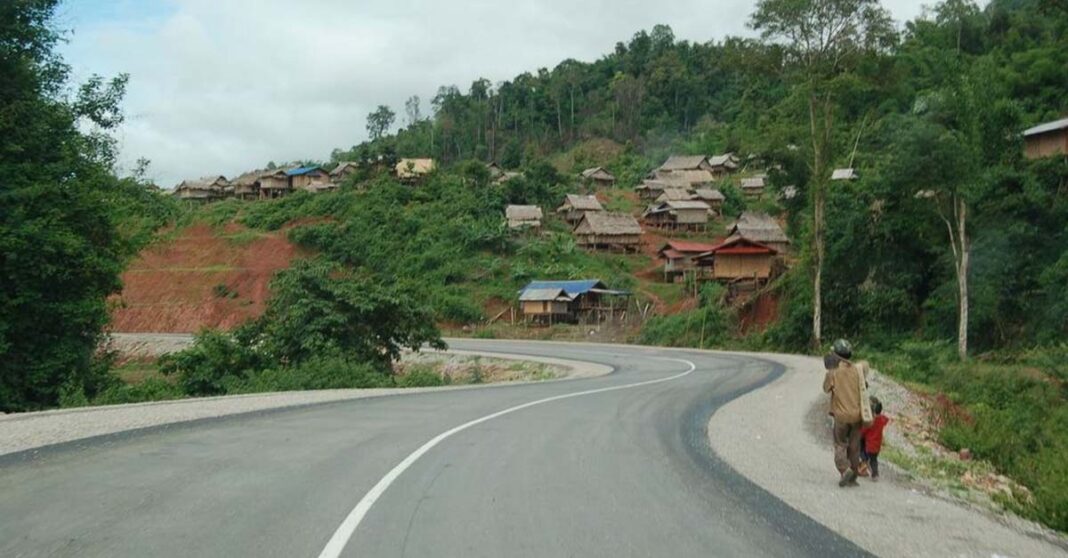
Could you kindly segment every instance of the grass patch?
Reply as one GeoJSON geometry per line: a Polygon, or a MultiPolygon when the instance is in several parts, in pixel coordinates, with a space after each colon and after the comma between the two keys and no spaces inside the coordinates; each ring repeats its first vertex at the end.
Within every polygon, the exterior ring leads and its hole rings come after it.
{"type": "Polygon", "coordinates": [[[1017,356],[992,356],[984,361],[960,362],[954,359],[952,350],[946,343],[906,342],[901,345],[897,355],[879,357],[878,361],[886,363],[882,370],[895,378],[922,385],[939,395],[935,398],[942,443],[954,450],[969,448],[976,458],[986,461],[1031,491],[1033,498],[1024,501],[1008,498],[1007,503],[1017,512],[1061,531],[1068,530],[1068,387],[1061,377],[1060,365],[1068,355],[1066,346],[1033,351],[1017,356]]]}

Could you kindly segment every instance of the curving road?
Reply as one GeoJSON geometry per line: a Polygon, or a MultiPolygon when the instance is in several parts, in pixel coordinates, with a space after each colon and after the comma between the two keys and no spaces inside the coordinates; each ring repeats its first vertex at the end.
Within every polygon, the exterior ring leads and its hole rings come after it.
{"type": "Polygon", "coordinates": [[[0,556],[370,556],[501,557],[612,556],[863,556],[863,550],[779,501],[722,463],[708,448],[706,421],[718,406],[775,378],[778,366],[752,358],[618,346],[464,340],[450,342],[457,349],[549,356],[609,364],[616,372],[596,378],[365,399],[238,416],[107,437],[96,443],[62,445],[42,451],[0,457],[0,556]]]}

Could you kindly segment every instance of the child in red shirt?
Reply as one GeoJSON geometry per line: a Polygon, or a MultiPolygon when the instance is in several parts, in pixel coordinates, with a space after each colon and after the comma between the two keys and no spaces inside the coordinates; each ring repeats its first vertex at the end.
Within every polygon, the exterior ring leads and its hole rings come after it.
{"type": "Polygon", "coordinates": [[[884,429],[890,421],[888,417],[882,414],[883,409],[880,401],[876,397],[871,397],[871,406],[874,417],[871,425],[862,427],[860,431],[862,439],[861,454],[862,461],[868,464],[872,481],[877,481],[879,477],[878,456],[881,450],[884,429]]]}

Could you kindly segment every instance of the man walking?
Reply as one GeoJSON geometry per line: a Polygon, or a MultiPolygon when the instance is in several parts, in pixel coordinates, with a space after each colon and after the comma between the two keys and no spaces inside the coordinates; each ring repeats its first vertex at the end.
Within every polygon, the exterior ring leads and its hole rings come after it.
{"type": "Polygon", "coordinates": [[[861,399],[863,378],[859,369],[849,360],[852,356],[852,348],[849,342],[840,338],[832,345],[832,352],[836,359],[824,359],[828,369],[823,384],[823,390],[831,395],[831,414],[834,420],[833,429],[834,458],[836,466],[841,476],[839,486],[855,486],[860,462],[860,447],[862,419],[861,399]]]}

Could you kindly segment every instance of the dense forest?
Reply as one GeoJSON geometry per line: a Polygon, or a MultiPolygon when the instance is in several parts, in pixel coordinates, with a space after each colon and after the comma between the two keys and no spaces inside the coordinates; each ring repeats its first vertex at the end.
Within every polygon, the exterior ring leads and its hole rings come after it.
{"type": "Polygon", "coordinates": [[[606,164],[629,188],[669,153],[708,154],[735,151],[756,165],[774,169],[773,186],[796,185],[803,194],[785,207],[806,263],[781,284],[790,303],[784,320],[768,334],[773,345],[797,350],[813,342],[813,273],[826,274],[819,290],[824,336],[848,334],[888,348],[904,337],[956,338],[960,320],[959,253],[968,253],[968,338],[973,351],[1060,340],[1068,331],[1068,237],[1064,226],[1068,219],[1068,166],[1063,158],[1028,163],[1022,156],[1020,130],[1068,112],[1068,8],[1062,3],[1021,0],[995,0],[982,9],[970,1],[949,0],[896,30],[876,1],[828,2],[851,32],[820,48],[835,52],[834,61],[823,61],[795,33],[810,16],[783,2],[763,1],[750,22],[763,39],[728,38],[701,44],[676,40],[669,27],[658,25],[616,45],[615,51],[590,64],[571,60],[496,84],[480,78],[465,93],[455,86],[443,86],[432,100],[433,116],[422,117],[415,96],[405,105],[406,121],[396,135],[384,134],[394,116],[387,106],[372,114],[374,140],[332,154],[332,160],[367,160],[379,156],[432,156],[446,162],[476,159],[518,169],[596,138],[609,138],[626,146],[624,152],[607,161],[579,155],[573,165],[606,164]],[[826,187],[831,168],[854,167],[861,179],[826,187]],[[965,236],[960,239],[952,215],[966,211],[965,236]]]}

